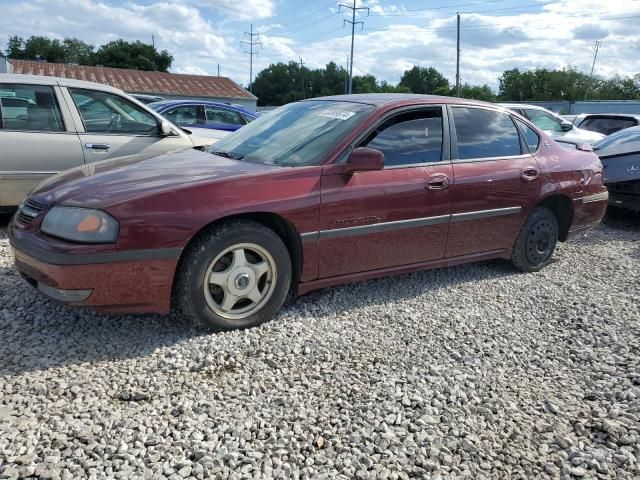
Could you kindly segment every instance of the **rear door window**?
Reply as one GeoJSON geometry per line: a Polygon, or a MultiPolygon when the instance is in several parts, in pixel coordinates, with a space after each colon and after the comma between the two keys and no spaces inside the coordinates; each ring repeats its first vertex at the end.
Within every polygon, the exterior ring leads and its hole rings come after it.
{"type": "Polygon", "coordinates": [[[0,128],[7,130],[58,132],[65,130],[61,112],[52,87],[48,86],[12,84],[1,84],[0,89],[0,128]]]}
{"type": "Polygon", "coordinates": [[[458,153],[458,159],[462,160],[505,157],[521,155],[522,151],[519,133],[510,115],[503,112],[489,109],[453,106],[452,110],[457,139],[458,153]]]}
{"type": "Polygon", "coordinates": [[[540,138],[537,132],[520,120],[516,119],[516,122],[521,130],[526,142],[530,152],[532,153],[537,150],[540,142],[540,138]]]}
{"type": "Polygon", "coordinates": [[[212,107],[205,107],[206,123],[210,125],[220,124],[243,125],[247,123],[246,119],[238,113],[234,111],[222,108],[212,107]]]}
{"type": "Polygon", "coordinates": [[[198,105],[188,105],[184,106],[181,106],[170,109],[166,112],[163,115],[168,119],[175,124],[180,126],[187,125],[196,125],[198,122],[198,105]]]}

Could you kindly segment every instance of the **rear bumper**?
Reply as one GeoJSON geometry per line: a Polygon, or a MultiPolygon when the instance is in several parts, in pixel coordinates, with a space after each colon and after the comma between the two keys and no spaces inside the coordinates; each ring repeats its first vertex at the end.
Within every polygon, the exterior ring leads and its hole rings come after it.
{"type": "Polygon", "coordinates": [[[568,232],[567,239],[573,238],[596,226],[600,223],[606,212],[609,198],[609,192],[606,191],[593,194],[589,194],[573,200],[573,218],[568,232]]]}
{"type": "Polygon", "coordinates": [[[611,184],[609,187],[610,194],[609,205],[634,211],[640,212],[640,180],[629,181],[611,184]]]}
{"type": "MultiPolygon", "coordinates": [[[[75,264],[71,254],[68,264],[57,254],[51,254],[53,263],[43,260],[42,250],[37,254],[38,258],[24,248],[24,241],[16,242],[9,228],[11,244],[14,252],[16,269],[26,281],[50,298],[69,305],[88,307],[107,313],[158,313],[165,314],[169,312],[173,277],[178,259],[155,259],[151,258],[104,263],[91,263],[75,264]]],[[[85,254],[83,260],[90,262],[85,254]]]]}
{"type": "Polygon", "coordinates": [[[617,193],[612,193],[609,199],[609,205],[621,208],[628,209],[633,211],[640,212],[640,195],[625,194],[617,193]]]}

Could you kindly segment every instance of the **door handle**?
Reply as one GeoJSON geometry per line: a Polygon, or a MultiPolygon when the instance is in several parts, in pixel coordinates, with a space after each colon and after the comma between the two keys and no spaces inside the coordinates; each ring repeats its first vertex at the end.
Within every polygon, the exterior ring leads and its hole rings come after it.
{"type": "Polygon", "coordinates": [[[521,171],[521,172],[520,176],[523,181],[529,181],[527,182],[533,181],[537,179],[539,175],[539,171],[535,168],[531,167],[532,168],[527,168],[521,171]]]}
{"type": "Polygon", "coordinates": [[[110,149],[110,145],[106,144],[100,144],[86,143],[85,146],[86,149],[99,150],[105,151],[110,149]]]}
{"type": "Polygon", "coordinates": [[[448,188],[450,184],[449,179],[446,175],[435,175],[427,180],[426,189],[431,190],[443,190],[448,188]]]}

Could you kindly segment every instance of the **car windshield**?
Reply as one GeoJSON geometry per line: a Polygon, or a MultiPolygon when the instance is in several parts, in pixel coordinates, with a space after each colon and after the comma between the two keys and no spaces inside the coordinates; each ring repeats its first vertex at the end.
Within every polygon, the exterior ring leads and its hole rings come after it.
{"type": "Polygon", "coordinates": [[[267,115],[262,116],[211,146],[208,152],[249,162],[290,167],[318,165],[330,149],[346,135],[354,126],[376,108],[372,105],[337,101],[304,101],[286,105],[272,111],[267,115]]]}
{"type": "Polygon", "coordinates": [[[621,144],[633,142],[640,142],[640,127],[631,127],[614,133],[606,137],[597,143],[593,145],[594,150],[599,150],[621,144]]]}

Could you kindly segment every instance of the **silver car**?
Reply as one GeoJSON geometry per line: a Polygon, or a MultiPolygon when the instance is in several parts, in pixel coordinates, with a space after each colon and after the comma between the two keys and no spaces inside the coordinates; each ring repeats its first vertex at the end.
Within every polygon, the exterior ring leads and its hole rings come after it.
{"type": "Polygon", "coordinates": [[[595,132],[578,128],[569,121],[554,113],[544,108],[535,105],[508,103],[499,103],[504,107],[510,109],[527,118],[539,128],[550,134],[552,138],[574,143],[586,143],[593,144],[605,137],[601,133],[595,132]]]}
{"type": "Polygon", "coordinates": [[[61,171],[88,163],[142,153],[150,155],[188,148],[201,148],[214,143],[228,132],[201,129],[190,133],[174,125],[146,106],[119,90],[102,84],[44,76],[0,74],[0,210],[14,211],[30,190],[44,179],[61,171]]]}

